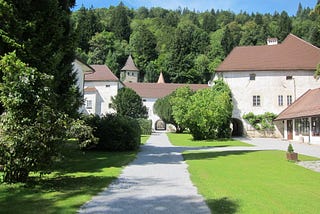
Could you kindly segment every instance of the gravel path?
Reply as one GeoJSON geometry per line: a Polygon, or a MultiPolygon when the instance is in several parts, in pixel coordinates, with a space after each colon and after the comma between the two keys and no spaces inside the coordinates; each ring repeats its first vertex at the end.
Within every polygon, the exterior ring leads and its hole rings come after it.
{"type": "Polygon", "coordinates": [[[183,160],[182,153],[186,148],[172,146],[165,133],[155,133],[149,139],[146,145],[142,146],[141,151],[138,155],[135,161],[125,168],[119,178],[114,182],[104,191],[80,208],[79,213],[124,213],[128,214],[161,213],[176,214],[197,213],[210,213],[209,209],[204,201],[203,197],[197,193],[197,189],[193,185],[190,179],[190,176],[187,170],[187,165],[183,160]]]}

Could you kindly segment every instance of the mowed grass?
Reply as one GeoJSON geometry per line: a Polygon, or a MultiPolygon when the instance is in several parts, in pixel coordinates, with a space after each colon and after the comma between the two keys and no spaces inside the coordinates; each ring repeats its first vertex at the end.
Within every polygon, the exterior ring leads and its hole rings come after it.
{"type": "Polygon", "coordinates": [[[133,161],[136,156],[137,152],[83,152],[78,150],[75,144],[69,144],[65,150],[65,159],[57,164],[56,169],[49,175],[47,175],[41,179],[34,178],[27,184],[0,184],[0,213],[76,213],[80,206],[91,199],[92,197],[100,192],[119,176],[123,167],[133,161]]]}
{"type": "MultiPolygon", "coordinates": [[[[281,151],[239,151],[211,152],[202,151],[198,152],[184,152],[184,158],[189,166],[192,182],[197,186],[198,190],[205,198],[208,205],[213,213],[300,213],[309,214],[319,213],[320,209],[320,173],[315,172],[304,168],[286,160],[285,152],[281,151]]],[[[315,158],[299,155],[299,160],[314,160],[315,158]]]]}
{"type": "Polygon", "coordinates": [[[141,138],[141,144],[145,144],[148,139],[149,139],[150,135],[142,135],[141,138]]]}
{"type": "Polygon", "coordinates": [[[215,140],[207,140],[197,141],[193,140],[192,135],[187,133],[178,134],[176,133],[167,133],[168,137],[171,143],[176,146],[191,147],[221,147],[240,146],[252,146],[252,145],[236,140],[231,139],[215,140]]]}

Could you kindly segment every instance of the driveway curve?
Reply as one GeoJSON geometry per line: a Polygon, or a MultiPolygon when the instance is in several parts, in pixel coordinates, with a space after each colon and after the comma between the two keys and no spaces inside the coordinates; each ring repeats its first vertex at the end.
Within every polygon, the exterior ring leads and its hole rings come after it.
{"type": "Polygon", "coordinates": [[[136,158],[131,164],[124,168],[122,173],[117,180],[113,182],[110,186],[98,195],[93,197],[92,200],[85,204],[80,208],[79,213],[128,213],[132,214],[153,213],[169,213],[176,214],[195,213],[200,214],[211,213],[202,196],[198,194],[196,187],[192,183],[187,169],[187,165],[183,159],[182,154],[187,148],[173,146],[168,139],[166,133],[153,133],[150,137],[146,144],[142,147],[136,158]]]}

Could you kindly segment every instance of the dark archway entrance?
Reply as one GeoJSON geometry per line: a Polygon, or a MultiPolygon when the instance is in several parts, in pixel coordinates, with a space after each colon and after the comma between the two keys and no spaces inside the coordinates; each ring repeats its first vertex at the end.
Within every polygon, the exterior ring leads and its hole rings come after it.
{"type": "Polygon", "coordinates": [[[243,136],[243,124],[241,120],[234,118],[232,118],[232,136],[239,137],[239,136],[243,136]]]}
{"type": "Polygon", "coordinates": [[[162,120],[157,120],[155,124],[155,130],[160,131],[165,131],[166,129],[166,123],[162,120]]]}

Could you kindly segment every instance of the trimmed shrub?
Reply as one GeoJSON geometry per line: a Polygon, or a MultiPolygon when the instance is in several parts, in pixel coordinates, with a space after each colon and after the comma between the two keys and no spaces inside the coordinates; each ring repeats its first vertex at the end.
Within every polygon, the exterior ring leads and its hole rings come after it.
{"type": "Polygon", "coordinates": [[[92,127],[94,137],[98,138],[98,142],[96,145],[92,144],[85,149],[93,149],[107,151],[129,151],[136,150],[139,148],[141,141],[140,137],[141,133],[140,127],[138,121],[129,117],[125,116],[109,114],[101,118],[97,116],[88,116],[85,118],[86,124],[92,127]]]}
{"type": "Polygon", "coordinates": [[[152,120],[150,120],[142,118],[138,118],[137,120],[139,124],[141,130],[141,134],[144,135],[151,135],[152,131],[152,120]]]}

